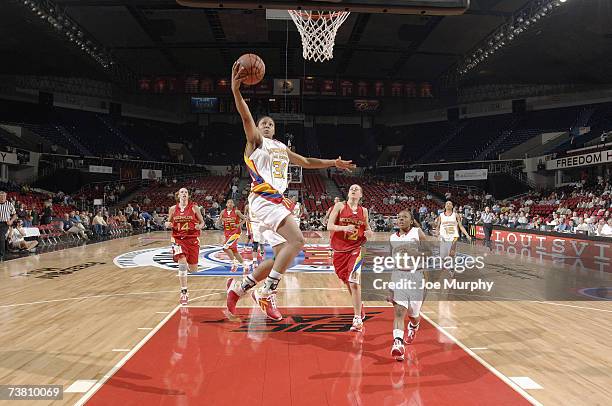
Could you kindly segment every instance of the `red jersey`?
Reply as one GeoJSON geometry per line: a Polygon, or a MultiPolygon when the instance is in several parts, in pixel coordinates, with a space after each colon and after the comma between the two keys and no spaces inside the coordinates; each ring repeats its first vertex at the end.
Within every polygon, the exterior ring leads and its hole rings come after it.
{"type": "Polygon", "coordinates": [[[221,218],[222,220],[224,233],[227,235],[232,234],[240,234],[241,232],[239,227],[240,219],[235,208],[228,212],[226,208],[222,211],[221,218]]]}
{"type": "Polygon", "coordinates": [[[176,204],[173,218],[172,219],[172,237],[175,239],[179,239],[196,238],[200,236],[200,230],[195,228],[199,221],[195,213],[194,206],[196,206],[193,202],[189,202],[187,206],[182,210],[178,204],[176,204]]]}
{"type": "Polygon", "coordinates": [[[353,225],[356,229],[353,233],[343,232],[333,232],[331,239],[331,246],[334,251],[350,251],[363,245],[366,240],[364,234],[366,227],[366,221],[364,209],[359,205],[354,213],[346,202],[337,217],[335,224],[342,226],[353,225]]]}

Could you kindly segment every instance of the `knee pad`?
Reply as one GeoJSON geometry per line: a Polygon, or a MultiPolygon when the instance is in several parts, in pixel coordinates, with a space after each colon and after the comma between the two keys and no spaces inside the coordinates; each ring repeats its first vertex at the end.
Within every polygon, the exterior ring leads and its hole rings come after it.
{"type": "Polygon", "coordinates": [[[179,264],[178,275],[180,277],[187,277],[188,271],[188,265],[186,264],[181,264],[181,263],[179,264]]]}

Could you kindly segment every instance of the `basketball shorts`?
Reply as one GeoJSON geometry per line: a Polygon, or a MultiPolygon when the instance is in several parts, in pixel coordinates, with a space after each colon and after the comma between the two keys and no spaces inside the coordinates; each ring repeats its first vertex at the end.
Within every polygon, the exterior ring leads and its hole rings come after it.
{"type": "Polygon", "coordinates": [[[197,265],[199,257],[199,242],[198,238],[189,238],[187,239],[178,239],[173,242],[172,251],[174,261],[178,262],[179,258],[184,257],[189,265],[197,265]]]}
{"type": "Polygon", "coordinates": [[[253,241],[257,242],[261,244],[268,244],[273,247],[281,244],[287,241],[279,234],[274,231],[267,229],[262,230],[258,223],[252,223],[253,237],[253,241]]]}
{"type": "Polygon", "coordinates": [[[227,233],[229,234],[225,234],[225,241],[223,247],[223,249],[230,249],[235,252],[237,251],[237,244],[239,239],[241,235],[240,233],[227,233]]]}
{"type": "Polygon", "coordinates": [[[350,251],[333,251],[333,258],[332,260],[335,272],[340,280],[346,283],[353,283],[360,284],[360,280],[363,257],[361,248],[357,248],[350,251]]]}
{"type": "Polygon", "coordinates": [[[408,271],[394,270],[392,273],[391,280],[394,284],[394,289],[392,289],[393,297],[393,303],[408,309],[408,315],[412,317],[418,317],[424,300],[425,292],[421,287],[424,279],[422,270],[413,272],[408,271]]]}
{"type": "Polygon", "coordinates": [[[259,223],[260,232],[263,233],[264,230],[271,230],[276,232],[279,226],[284,219],[291,214],[292,214],[291,207],[284,203],[275,203],[257,195],[252,193],[249,197],[249,206],[254,218],[256,218],[259,223]]]}

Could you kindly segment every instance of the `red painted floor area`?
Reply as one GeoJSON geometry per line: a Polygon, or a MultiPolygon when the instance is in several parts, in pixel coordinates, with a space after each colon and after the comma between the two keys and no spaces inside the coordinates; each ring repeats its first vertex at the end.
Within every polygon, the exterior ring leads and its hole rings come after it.
{"type": "Polygon", "coordinates": [[[266,322],[258,309],[252,309],[250,318],[241,324],[225,321],[219,308],[182,308],[89,400],[88,405],[301,405],[307,406],[330,405],[518,405],[529,404],[524,398],[456,345],[439,341],[440,333],[423,319],[415,343],[409,348],[407,360],[400,364],[390,357],[393,308],[368,308],[364,335],[349,332],[352,316],[349,308],[283,308],[285,319],[280,322],[266,322]]]}

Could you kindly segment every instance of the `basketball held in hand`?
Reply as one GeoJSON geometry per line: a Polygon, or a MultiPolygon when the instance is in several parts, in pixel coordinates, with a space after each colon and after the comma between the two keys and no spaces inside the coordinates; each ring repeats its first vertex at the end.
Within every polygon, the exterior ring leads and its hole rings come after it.
{"type": "Polygon", "coordinates": [[[247,85],[255,85],[259,83],[263,78],[265,74],[265,65],[262,59],[258,56],[254,54],[243,54],[237,61],[246,71],[246,77],[242,82],[247,85]]]}

